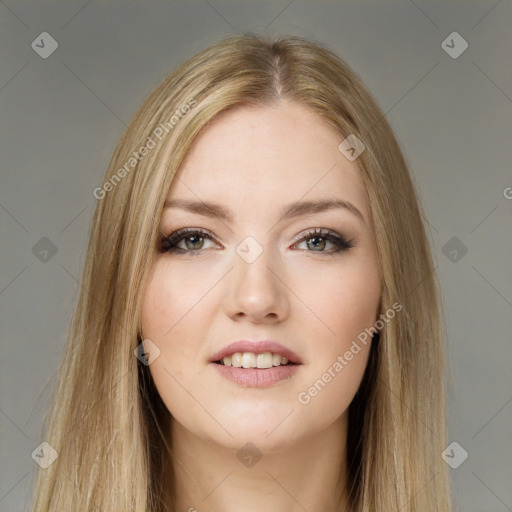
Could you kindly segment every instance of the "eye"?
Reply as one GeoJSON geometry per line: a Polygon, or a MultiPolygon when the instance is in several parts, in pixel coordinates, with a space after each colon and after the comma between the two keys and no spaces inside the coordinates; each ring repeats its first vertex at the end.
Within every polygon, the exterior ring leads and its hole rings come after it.
{"type": "Polygon", "coordinates": [[[206,240],[212,241],[212,236],[206,231],[193,228],[184,228],[164,237],[161,244],[161,252],[169,252],[179,254],[189,253],[188,254],[200,253],[204,246],[205,239],[206,240]],[[184,247],[178,247],[183,242],[184,247]]]}
{"type": "Polygon", "coordinates": [[[330,255],[344,251],[346,251],[355,246],[352,240],[347,240],[344,236],[328,230],[319,229],[315,228],[314,230],[310,230],[299,239],[299,244],[305,242],[307,248],[313,250],[308,250],[308,252],[314,252],[325,253],[330,255]],[[335,246],[335,250],[324,250],[329,242],[335,246]]]}
{"type": "MultiPolygon", "coordinates": [[[[195,255],[203,252],[205,241],[213,242],[213,236],[207,231],[195,228],[185,228],[174,232],[164,237],[161,242],[160,252],[168,252],[182,255],[186,254],[195,255]],[[182,247],[178,246],[182,243],[182,247]]],[[[319,229],[316,228],[303,234],[296,244],[306,243],[306,252],[316,252],[328,255],[332,255],[341,252],[346,251],[355,246],[352,240],[347,240],[344,236],[329,230],[319,229]],[[335,247],[333,250],[325,250],[329,243],[335,247]]]]}

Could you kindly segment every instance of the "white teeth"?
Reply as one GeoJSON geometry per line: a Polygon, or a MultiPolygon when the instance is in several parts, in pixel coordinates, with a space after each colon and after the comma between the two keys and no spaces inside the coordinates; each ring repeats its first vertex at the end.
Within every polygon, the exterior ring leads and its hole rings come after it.
{"type": "Polygon", "coordinates": [[[236,352],[230,356],[226,356],[221,360],[225,366],[241,367],[246,368],[257,368],[264,369],[287,364],[288,363],[288,359],[280,354],[268,352],[257,354],[250,352],[236,352]]]}
{"type": "Polygon", "coordinates": [[[256,355],[253,353],[244,352],[242,355],[242,367],[245,368],[252,368],[256,367],[256,355]]]}
{"type": "Polygon", "coordinates": [[[273,357],[272,353],[268,352],[266,353],[258,354],[256,358],[256,362],[257,368],[271,368],[273,365],[273,357]]]}

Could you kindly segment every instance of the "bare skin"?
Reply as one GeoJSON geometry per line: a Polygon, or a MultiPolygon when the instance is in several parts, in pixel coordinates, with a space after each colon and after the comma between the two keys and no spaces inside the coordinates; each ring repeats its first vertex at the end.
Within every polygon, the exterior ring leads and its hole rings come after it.
{"type": "Polygon", "coordinates": [[[380,275],[367,195],[356,161],[350,162],[337,149],[343,137],[306,106],[284,101],[272,107],[242,107],[220,114],[196,139],[169,191],[168,199],[213,202],[231,210],[232,220],[206,216],[175,207],[165,209],[159,227],[164,236],[186,227],[207,230],[207,234],[187,234],[175,245],[188,253],[162,252],[156,257],[145,293],[142,316],[142,334],[159,348],[160,354],[149,367],[160,396],[173,416],[171,432],[178,510],[304,512],[349,511],[345,485],[348,408],[360,384],[368,359],[370,342],[335,373],[332,365],[349,350],[354,339],[377,320],[380,297],[380,275]],[[210,359],[215,352],[240,338],[251,341],[274,340],[297,353],[303,362],[293,376],[264,388],[242,386],[223,377],[210,359]],[[362,215],[337,207],[281,220],[280,210],[293,203],[327,199],[349,201],[362,215]],[[343,236],[354,245],[336,253],[337,243],[312,232],[315,228],[343,236]],[[261,248],[261,254],[250,263],[236,252],[241,243],[253,253],[261,248]],[[307,391],[331,368],[331,380],[316,393],[307,391]]]}

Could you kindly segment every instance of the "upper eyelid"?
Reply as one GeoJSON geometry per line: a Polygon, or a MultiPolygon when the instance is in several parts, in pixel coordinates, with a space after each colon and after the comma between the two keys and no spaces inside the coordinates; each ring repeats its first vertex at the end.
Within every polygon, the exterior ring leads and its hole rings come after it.
{"type": "Polygon", "coordinates": [[[183,238],[188,235],[192,235],[196,234],[203,235],[207,238],[213,239],[212,241],[217,239],[213,233],[203,228],[186,228],[182,228],[170,231],[168,234],[162,233],[162,240],[167,240],[173,237],[179,238],[183,238]]]}
{"type": "MultiPolygon", "coordinates": [[[[183,228],[172,230],[167,234],[161,231],[162,237],[165,238],[169,238],[172,236],[183,236],[187,234],[193,234],[198,233],[207,235],[215,239],[217,238],[212,232],[204,228],[196,228],[187,227],[183,228]]],[[[313,227],[302,230],[295,238],[296,240],[301,237],[306,236],[316,231],[321,232],[325,234],[329,234],[341,236],[346,236],[342,233],[339,233],[335,230],[329,228],[319,227],[313,227]]]]}
{"type": "MultiPolygon", "coordinates": [[[[301,231],[294,239],[293,244],[301,242],[308,237],[324,235],[325,237],[330,236],[344,240],[351,245],[356,240],[344,234],[328,228],[322,227],[312,227],[301,231]]],[[[163,235],[163,241],[169,240],[172,236],[181,242],[188,235],[198,234],[211,241],[218,244],[217,239],[212,232],[204,228],[184,227],[172,231],[167,235],[163,235]]]]}

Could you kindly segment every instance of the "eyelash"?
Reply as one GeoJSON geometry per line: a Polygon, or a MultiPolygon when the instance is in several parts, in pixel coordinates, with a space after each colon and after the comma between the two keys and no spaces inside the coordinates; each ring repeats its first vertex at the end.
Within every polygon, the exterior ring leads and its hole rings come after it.
{"type": "MultiPolygon", "coordinates": [[[[167,253],[167,252],[182,255],[188,254],[193,255],[200,254],[204,250],[187,250],[179,248],[176,246],[180,241],[199,234],[200,238],[212,240],[212,235],[204,230],[193,228],[185,228],[176,231],[162,238],[160,252],[167,253]]],[[[355,247],[353,240],[347,240],[343,235],[339,235],[329,230],[319,229],[316,228],[307,232],[300,239],[296,241],[294,245],[315,238],[319,238],[334,243],[338,249],[327,251],[318,251],[306,250],[306,252],[318,252],[330,256],[343,252],[355,247]]]]}

